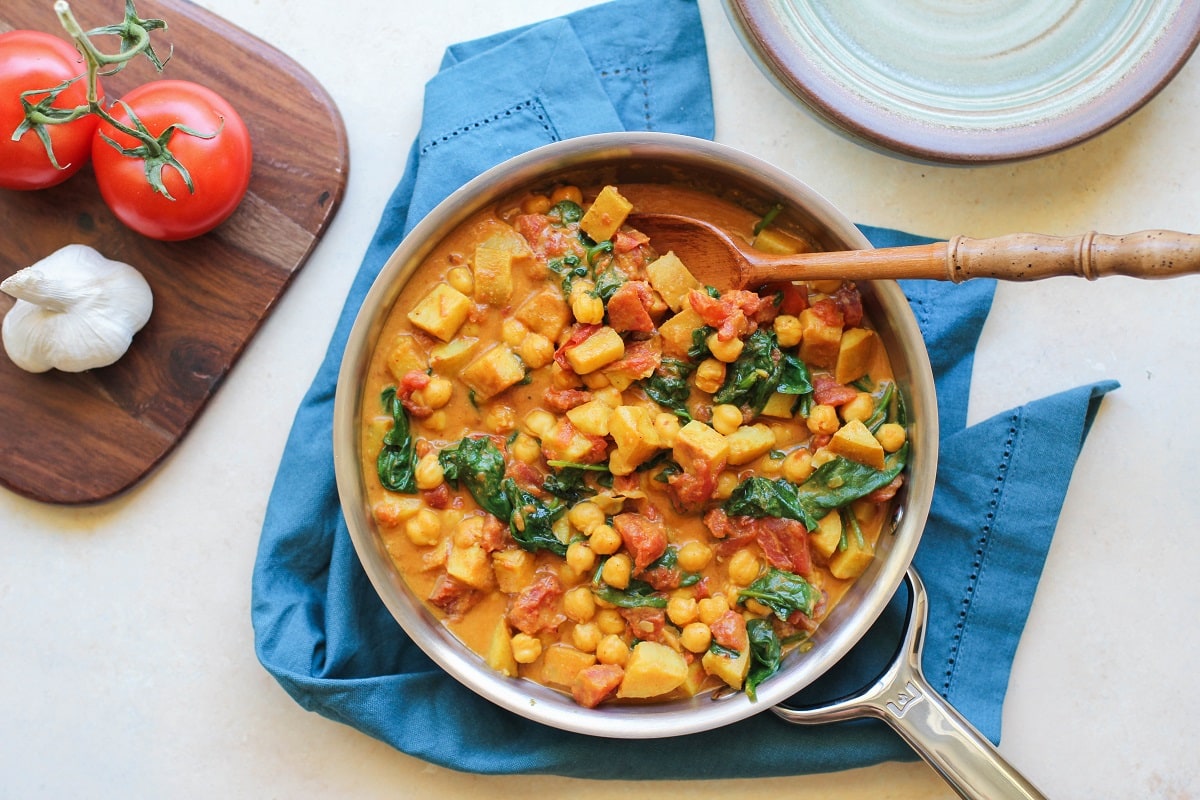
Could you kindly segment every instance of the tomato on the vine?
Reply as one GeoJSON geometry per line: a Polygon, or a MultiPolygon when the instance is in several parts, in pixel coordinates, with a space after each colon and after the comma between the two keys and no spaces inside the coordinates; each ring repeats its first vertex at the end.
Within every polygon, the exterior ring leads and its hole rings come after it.
{"type": "MultiPolygon", "coordinates": [[[[20,95],[28,91],[54,88],[64,82],[82,75],[85,69],[81,55],[69,41],[39,31],[14,30],[0,33],[0,187],[23,190],[42,189],[61,183],[78,171],[90,159],[93,136],[99,120],[90,114],[68,123],[45,126],[58,167],[51,159],[36,129],[26,129],[16,142],[11,138],[26,119],[20,95]]],[[[79,80],[64,89],[51,104],[55,109],[70,109],[88,104],[86,81],[79,80]]],[[[42,92],[25,99],[36,106],[47,94],[42,92]]]]}
{"type": "Polygon", "coordinates": [[[232,214],[246,193],[251,176],[252,154],[250,135],[242,119],[224,98],[202,85],[180,80],[158,80],[133,89],[111,108],[111,115],[122,124],[131,125],[128,108],[152,136],[164,143],[174,158],[190,176],[193,187],[189,188],[178,166],[169,163],[156,167],[137,155],[125,154],[107,139],[132,152],[145,144],[103,121],[93,138],[92,155],[96,180],[105,203],[126,226],[150,238],[173,241],[191,238],[212,230],[232,214]],[[152,181],[161,166],[161,182],[167,196],[153,188],[152,181]]]}

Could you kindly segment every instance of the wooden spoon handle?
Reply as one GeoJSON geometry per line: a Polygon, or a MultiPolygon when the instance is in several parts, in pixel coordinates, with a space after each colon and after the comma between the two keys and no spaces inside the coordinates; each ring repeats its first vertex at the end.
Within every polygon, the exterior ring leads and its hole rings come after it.
{"type": "Polygon", "coordinates": [[[1151,230],[1120,236],[1090,233],[1069,237],[1025,233],[982,239],[957,236],[947,242],[863,251],[823,252],[780,258],[755,258],[745,285],[752,285],[773,279],[886,279],[923,278],[961,282],[970,278],[987,277],[1012,281],[1030,281],[1059,276],[1078,276],[1093,280],[1102,276],[1119,275],[1147,279],[1171,278],[1200,272],[1200,235],[1161,230],[1151,230]]]}

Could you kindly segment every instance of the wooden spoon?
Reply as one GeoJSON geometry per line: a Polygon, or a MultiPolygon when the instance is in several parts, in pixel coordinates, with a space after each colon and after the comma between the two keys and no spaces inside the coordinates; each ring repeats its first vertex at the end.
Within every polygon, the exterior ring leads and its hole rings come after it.
{"type": "Polygon", "coordinates": [[[658,253],[674,252],[700,282],[721,290],[752,287],[779,280],[874,279],[923,278],[958,282],[974,277],[989,277],[1003,280],[1028,281],[1058,276],[1080,276],[1091,280],[1111,274],[1148,279],[1170,278],[1200,272],[1200,235],[1153,229],[1121,236],[1088,233],[1067,238],[1021,232],[983,240],[957,236],[947,242],[879,249],[776,255],[763,253],[739,244],[726,232],[706,222],[688,217],[658,213],[635,213],[626,220],[631,226],[647,235],[658,253]]]}

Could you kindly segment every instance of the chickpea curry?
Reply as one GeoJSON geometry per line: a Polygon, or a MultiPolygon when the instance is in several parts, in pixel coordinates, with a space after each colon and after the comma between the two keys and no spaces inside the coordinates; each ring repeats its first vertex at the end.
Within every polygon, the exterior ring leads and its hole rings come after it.
{"type": "Polygon", "coordinates": [[[785,283],[721,292],[700,284],[672,252],[662,253],[626,221],[632,210],[669,210],[709,219],[761,249],[794,253],[807,243],[730,202],[683,188],[634,184],[591,188],[559,186],[510,198],[470,218],[428,256],[398,298],[371,359],[361,426],[364,479],[376,526],[399,572],[433,612],[493,669],[567,692],[581,705],[675,699],[710,691],[755,691],[812,632],[869,563],[902,479],[907,453],[904,408],[885,353],[852,283],[785,283]]]}

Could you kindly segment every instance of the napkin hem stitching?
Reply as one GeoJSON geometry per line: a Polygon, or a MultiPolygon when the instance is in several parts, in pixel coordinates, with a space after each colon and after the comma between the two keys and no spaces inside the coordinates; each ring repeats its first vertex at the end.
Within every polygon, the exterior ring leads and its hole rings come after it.
{"type": "Polygon", "coordinates": [[[435,148],[448,142],[460,136],[485,127],[521,112],[531,112],[541,125],[544,131],[553,139],[558,139],[549,120],[549,115],[537,98],[533,97],[520,101],[492,114],[450,130],[431,140],[421,146],[420,153],[423,157],[435,148]]]}
{"type": "Polygon", "coordinates": [[[994,523],[1003,495],[1006,473],[1012,459],[1015,440],[1019,429],[1020,413],[1015,411],[1011,416],[1008,435],[1004,443],[1000,461],[996,468],[996,483],[992,488],[984,523],[980,528],[970,572],[963,593],[958,621],[951,639],[941,693],[944,697],[948,697],[954,680],[964,637],[967,631],[968,622],[975,591],[980,579],[994,523]]]}

